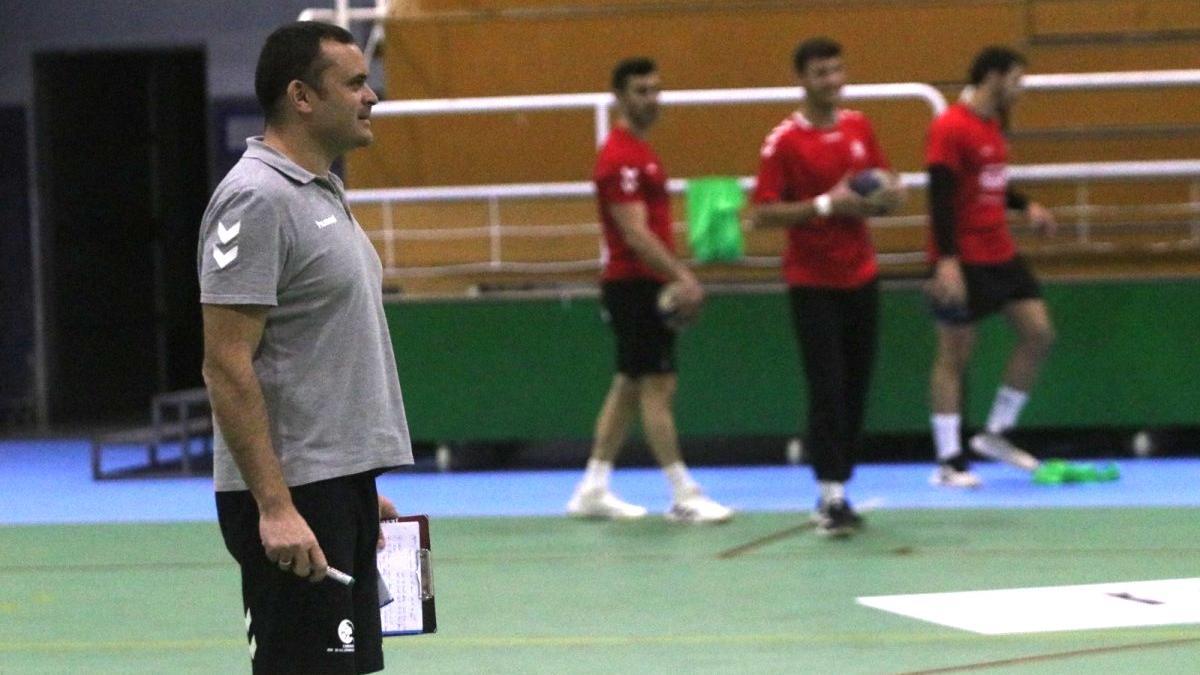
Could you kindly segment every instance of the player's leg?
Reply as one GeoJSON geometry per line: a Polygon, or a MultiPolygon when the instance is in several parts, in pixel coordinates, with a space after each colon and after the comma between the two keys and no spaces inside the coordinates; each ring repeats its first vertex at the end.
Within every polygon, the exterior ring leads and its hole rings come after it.
{"type": "Polygon", "coordinates": [[[594,518],[629,519],[643,517],[646,513],[646,508],[622,501],[611,491],[610,482],[614,463],[627,437],[629,429],[638,410],[638,382],[624,373],[616,373],[613,379],[597,419],[592,450],[583,475],[567,505],[568,514],[579,517],[594,518]]]}
{"type": "Polygon", "coordinates": [[[842,443],[846,435],[847,366],[842,342],[844,318],[838,291],[820,288],[794,286],[789,289],[792,319],[803,365],[808,397],[808,425],[806,446],[810,463],[819,487],[819,497],[813,517],[818,534],[837,536],[849,535],[858,525],[845,497],[845,481],[849,479],[850,469],[842,443]]]}
{"type": "Polygon", "coordinates": [[[1020,257],[1002,268],[999,278],[1003,280],[1006,300],[1002,310],[1007,321],[1016,334],[1017,342],[1010,357],[989,414],[984,431],[971,439],[971,447],[978,453],[1032,472],[1039,464],[1037,459],[1008,440],[1003,434],[1014,427],[1040,369],[1054,342],[1055,334],[1046,304],[1041,298],[1040,287],[1020,257]]]}
{"type": "Polygon", "coordinates": [[[623,501],[613,493],[610,487],[610,479],[615,459],[619,454],[638,409],[639,385],[638,379],[643,368],[642,327],[647,298],[654,297],[654,289],[645,282],[633,281],[604,282],[601,288],[601,300],[604,319],[613,332],[616,344],[616,371],[597,418],[592,450],[584,474],[566,505],[568,514],[576,517],[606,519],[635,519],[646,515],[646,508],[623,501]]]}
{"type": "Polygon", "coordinates": [[[937,344],[930,379],[931,426],[935,449],[939,465],[931,478],[932,484],[950,487],[969,488],[978,487],[981,483],[977,476],[969,471],[969,463],[963,451],[961,441],[961,415],[964,377],[976,339],[976,331],[973,323],[954,323],[947,321],[940,321],[935,324],[937,344]]]}
{"type": "Polygon", "coordinates": [[[692,477],[683,460],[679,444],[674,412],[674,400],[677,387],[677,375],[673,372],[649,373],[640,378],[640,404],[643,431],[652,453],[663,469],[673,494],[672,505],[667,514],[668,521],[691,523],[712,523],[728,521],[733,516],[733,511],[708,497],[692,477]]]}
{"type": "Polygon", "coordinates": [[[861,448],[863,427],[877,349],[879,290],[878,281],[874,281],[866,286],[848,293],[842,328],[843,359],[846,364],[845,408],[846,412],[843,441],[845,448],[846,478],[849,479],[861,448]]]}
{"type": "MultiPolygon", "coordinates": [[[[841,332],[842,360],[845,365],[845,381],[840,429],[837,442],[838,454],[837,474],[843,483],[850,481],[858,457],[861,453],[862,435],[867,403],[877,347],[879,288],[877,280],[861,288],[845,292],[841,302],[841,332]]],[[[848,527],[856,529],[863,525],[863,519],[851,506],[849,500],[845,500],[841,512],[834,520],[843,522],[848,527]]]]}

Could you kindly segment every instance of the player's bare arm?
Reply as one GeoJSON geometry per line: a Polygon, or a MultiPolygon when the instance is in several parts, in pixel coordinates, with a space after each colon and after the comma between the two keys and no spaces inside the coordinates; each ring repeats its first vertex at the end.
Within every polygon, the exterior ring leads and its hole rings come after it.
{"type": "Polygon", "coordinates": [[[624,240],[636,253],[640,259],[656,272],[680,284],[678,298],[681,312],[688,314],[696,312],[705,299],[704,291],[698,280],[685,263],[672,254],[652,233],[648,226],[648,216],[645,204],[638,202],[625,202],[610,205],[609,211],[624,240]]]}
{"type": "Polygon", "coordinates": [[[259,382],[252,365],[253,356],[262,338],[266,317],[267,307],[243,306],[203,305],[204,355],[203,373],[215,415],[241,474],[258,505],[260,514],[260,534],[267,557],[282,568],[315,582],[325,577],[327,565],[323,552],[307,523],[296,510],[271,443],[268,428],[266,407],[259,382]]]}

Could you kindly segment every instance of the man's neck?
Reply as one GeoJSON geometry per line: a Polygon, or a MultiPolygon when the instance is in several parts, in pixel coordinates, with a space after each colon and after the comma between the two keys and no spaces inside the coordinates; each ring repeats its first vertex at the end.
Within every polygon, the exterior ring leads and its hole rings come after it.
{"type": "Polygon", "coordinates": [[[800,104],[800,110],[803,115],[813,127],[820,128],[833,126],[836,122],[837,118],[837,111],[836,106],[815,104],[807,98],[800,104]]]}
{"type": "Polygon", "coordinates": [[[309,136],[300,131],[293,128],[280,128],[268,126],[264,133],[263,142],[270,147],[287,157],[301,167],[317,176],[324,177],[328,175],[333,162],[337,158],[329,156],[329,152],[322,147],[309,136]]]}
{"type": "Polygon", "coordinates": [[[616,121],[616,126],[623,129],[640,140],[646,140],[649,130],[649,126],[641,126],[631,123],[629,119],[621,114],[616,121]]]}
{"type": "Polygon", "coordinates": [[[970,94],[964,102],[980,117],[986,119],[990,119],[996,116],[998,111],[998,107],[994,100],[995,98],[989,90],[983,89],[975,88],[970,94]]]}

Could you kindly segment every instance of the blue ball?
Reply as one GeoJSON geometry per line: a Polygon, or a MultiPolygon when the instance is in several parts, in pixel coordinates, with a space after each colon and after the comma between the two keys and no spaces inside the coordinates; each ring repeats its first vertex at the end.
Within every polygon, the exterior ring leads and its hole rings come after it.
{"type": "Polygon", "coordinates": [[[849,184],[850,189],[862,196],[868,196],[881,189],[884,185],[884,181],[880,171],[876,169],[868,169],[858,173],[851,177],[849,184]]]}

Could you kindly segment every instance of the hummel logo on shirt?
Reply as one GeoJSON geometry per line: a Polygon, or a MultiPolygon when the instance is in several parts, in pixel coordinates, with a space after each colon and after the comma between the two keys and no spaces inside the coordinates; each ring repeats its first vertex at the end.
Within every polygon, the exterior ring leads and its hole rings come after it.
{"type": "Polygon", "coordinates": [[[325,227],[336,223],[337,221],[335,216],[332,215],[324,219],[315,221],[315,223],[319,229],[323,229],[325,227]]]}
{"type": "Polygon", "coordinates": [[[227,244],[240,233],[240,221],[227,228],[219,220],[218,225],[218,236],[222,244],[227,244]]]}
{"type": "Polygon", "coordinates": [[[238,252],[238,246],[234,246],[226,252],[223,252],[219,247],[214,245],[213,256],[219,268],[223,269],[236,259],[238,252]]]}
{"type": "MultiPolygon", "coordinates": [[[[218,244],[214,244],[213,251],[213,257],[220,269],[224,269],[237,258],[238,252],[238,246],[236,245],[224,252],[218,244]]],[[[240,234],[240,221],[228,227],[219,221],[217,229],[217,236],[221,244],[228,244],[240,234]]]]}

